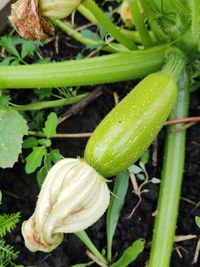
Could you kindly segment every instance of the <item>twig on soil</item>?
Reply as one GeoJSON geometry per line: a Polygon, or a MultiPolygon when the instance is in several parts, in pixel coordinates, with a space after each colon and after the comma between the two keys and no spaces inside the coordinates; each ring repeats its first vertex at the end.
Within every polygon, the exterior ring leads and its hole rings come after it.
{"type": "Polygon", "coordinates": [[[103,267],[108,267],[108,266],[98,260],[91,252],[87,250],[86,253],[86,254],[89,258],[100,266],[103,267]]]}
{"type": "Polygon", "coordinates": [[[174,242],[180,242],[189,240],[194,239],[198,238],[197,237],[197,235],[194,235],[190,234],[188,235],[176,235],[174,239],[174,242]]]}
{"type": "MultiPolygon", "coordinates": [[[[63,121],[76,114],[82,110],[88,105],[92,102],[98,97],[102,94],[101,87],[100,87],[95,90],[88,96],[86,97],[78,103],[74,105],[70,108],[64,113],[60,116],[58,121],[59,124],[63,122],[63,121]]],[[[52,138],[86,138],[91,136],[92,134],[92,132],[89,132],[85,133],[63,133],[57,134],[52,138]]],[[[172,124],[177,124],[182,122],[183,120],[195,118],[200,118],[198,117],[190,117],[178,120],[170,120],[165,123],[164,126],[172,124]]],[[[157,164],[157,152],[155,149],[152,156],[153,164],[157,164]]],[[[196,121],[190,123],[192,123],[192,125],[187,124],[179,129],[177,130],[184,130],[189,127],[191,127],[195,123],[196,125],[196,121]]],[[[114,99],[115,100],[115,104],[117,104],[117,98],[115,98],[117,96],[114,96],[115,93],[113,93],[114,99]]],[[[182,199],[186,201],[183,197],[182,199]]],[[[157,146],[157,144],[154,145],[157,146]]],[[[195,203],[190,203],[193,204],[195,203]]]]}
{"type": "Polygon", "coordinates": [[[188,251],[183,247],[179,245],[180,246],[175,246],[175,249],[180,258],[182,258],[183,257],[181,253],[181,249],[182,250],[186,253],[188,253],[188,251]]]}
{"type": "Polygon", "coordinates": [[[115,106],[119,104],[119,97],[117,93],[115,92],[113,92],[113,96],[115,104],[115,106]]]}
{"type": "Polygon", "coordinates": [[[182,200],[188,203],[193,205],[197,205],[197,203],[185,197],[181,197],[182,200]]]}
{"type": "Polygon", "coordinates": [[[158,148],[158,138],[156,138],[153,143],[152,145],[153,149],[152,156],[152,166],[156,167],[157,166],[157,162],[158,148]]]}
{"type": "Polygon", "coordinates": [[[136,175],[132,172],[129,172],[129,175],[132,183],[134,194],[138,197],[138,201],[132,210],[130,214],[124,217],[126,219],[131,219],[133,215],[142,202],[142,198],[141,196],[143,187],[150,182],[149,179],[148,174],[145,169],[143,170],[145,178],[142,184],[139,187],[135,176],[136,175]]]}
{"type": "Polygon", "coordinates": [[[200,202],[198,202],[198,204],[197,202],[195,206],[191,211],[192,214],[196,209],[200,207],[200,202]]]}
{"type": "Polygon", "coordinates": [[[194,256],[192,264],[196,264],[198,260],[200,251],[200,239],[199,237],[197,244],[194,256]]]}
{"type": "Polygon", "coordinates": [[[17,200],[21,199],[15,194],[11,192],[7,191],[4,191],[3,189],[3,194],[4,194],[17,200]]]}
{"type": "Polygon", "coordinates": [[[164,125],[167,126],[165,125],[170,125],[175,124],[189,122],[200,122],[200,116],[195,116],[197,117],[188,117],[174,120],[170,120],[166,121],[164,125]]]}
{"type": "Polygon", "coordinates": [[[190,122],[172,131],[173,132],[178,132],[183,131],[195,125],[196,124],[198,123],[195,121],[191,121],[193,122],[190,122]]]}
{"type": "Polygon", "coordinates": [[[96,89],[83,99],[79,102],[70,107],[69,109],[60,116],[58,120],[58,124],[62,123],[63,121],[76,114],[83,110],[83,109],[91,103],[102,94],[102,87],[99,87],[96,89]]]}
{"type": "Polygon", "coordinates": [[[61,133],[54,135],[53,138],[87,138],[91,136],[91,133],[61,133]]]}

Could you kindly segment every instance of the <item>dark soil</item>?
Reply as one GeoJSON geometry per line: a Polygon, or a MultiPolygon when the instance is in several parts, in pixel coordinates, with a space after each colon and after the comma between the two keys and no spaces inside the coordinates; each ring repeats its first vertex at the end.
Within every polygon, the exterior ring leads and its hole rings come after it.
{"type": "MultiPolygon", "coordinates": [[[[21,252],[17,262],[25,266],[50,267],[67,267],[74,264],[89,261],[85,254],[86,248],[73,234],[66,235],[63,243],[53,252],[48,254],[42,253],[31,253],[25,248],[20,229],[22,221],[28,218],[33,213],[39,190],[35,175],[26,175],[24,171],[24,165],[21,159],[15,165],[13,169],[0,170],[0,188],[3,194],[3,203],[0,208],[0,212],[12,212],[21,211],[22,218],[17,228],[12,234],[8,235],[8,241],[12,244],[21,252]]],[[[130,220],[124,219],[124,215],[128,214],[137,202],[136,196],[132,193],[131,184],[129,189],[121,216],[115,235],[113,243],[113,252],[117,255],[121,255],[125,249],[136,239],[142,237],[146,240],[146,246],[144,251],[131,266],[144,267],[149,255],[154,219],[152,214],[156,209],[159,185],[148,185],[149,192],[143,195],[143,202],[130,220]]],[[[189,129],[187,136],[186,159],[182,196],[179,213],[177,229],[176,233],[180,235],[194,234],[199,235],[200,231],[195,224],[194,217],[200,214],[200,208],[195,208],[195,204],[190,204],[185,198],[199,204],[200,180],[200,126],[196,125],[189,129]]],[[[117,91],[121,98],[134,84],[130,82],[104,86],[103,94],[91,104],[80,114],[68,119],[59,126],[58,132],[84,132],[93,131],[98,124],[114,105],[112,92],[117,91]]],[[[182,259],[174,249],[172,257],[171,267],[175,267],[200,266],[200,260],[197,265],[192,265],[193,258],[197,242],[197,238],[176,244],[175,247],[179,246],[182,255],[182,259]]],[[[82,156],[87,139],[66,139],[64,140],[55,140],[52,145],[59,148],[63,156],[68,157],[82,156]]],[[[86,231],[100,250],[106,248],[106,237],[105,216],[95,224],[86,231]]],[[[165,129],[163,129],[159,135],[158,140],[158,163],[156,167],[152,166],[151,159],[147,169],[150,177],[160,177],[162,165],[162,158],[165,129]]],[[[200,105],[200,99],[197,92],[191,93],[190,115],[199,115],[200,105]]],[[[65,50],[70,49],[68,40],[65,38],[62,45],[66,42],[66,46],[59,49],[61,53],[58,57],[70,58],[71,54],[65,50]]],[[[73,56],[76,53],[78,46],[76,45],[73,52],[73,56]]],[[[89,87],[84,90],[93,90],[94,88],[89,87]]]]}

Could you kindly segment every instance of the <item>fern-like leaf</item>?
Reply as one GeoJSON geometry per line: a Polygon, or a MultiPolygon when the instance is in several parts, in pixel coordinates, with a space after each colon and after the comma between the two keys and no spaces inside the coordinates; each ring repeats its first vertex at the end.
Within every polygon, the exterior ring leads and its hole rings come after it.
{"type": "Polygon", "coordinates": [[[13,247],[14,246],[12,246],[8,244],[6,244],[5,240],[1,239],[0,240],[0,267],[5,267],[9,265],[12,261],[16,259],[19,253],[20,252],[15,251],[13,247]]]}
{"type": "Polygon", "coordinates": [[[0,238],[3,238],[1,237],[5,236],[5,234],[10,232],[14,229],[20,218],[20,213],[18,212],[19,213],[6,214],[0,215],[0,238]]]}

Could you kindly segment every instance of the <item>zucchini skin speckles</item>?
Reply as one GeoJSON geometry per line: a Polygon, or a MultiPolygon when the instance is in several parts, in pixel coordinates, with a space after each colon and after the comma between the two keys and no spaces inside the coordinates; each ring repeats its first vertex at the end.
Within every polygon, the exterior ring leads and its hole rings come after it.
{"type": "Polygon", "coordinates": [[[98,126],[90,138],[87,144],[84,155],[85,161],[98,171],[102,175],[105,177],[109,177],[115,175],[123,170],[127,168],[137,160],[143,152],[152,142],[162,127],[169,114],[172,109],[176,99],[177,93],[177,86],[175,80],[161,72],[151,74],[146,77],[107,115],[98,126]]]}

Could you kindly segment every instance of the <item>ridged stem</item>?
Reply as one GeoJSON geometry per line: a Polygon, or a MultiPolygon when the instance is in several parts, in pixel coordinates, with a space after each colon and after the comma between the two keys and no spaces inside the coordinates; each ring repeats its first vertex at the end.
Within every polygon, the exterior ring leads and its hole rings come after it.
{"type": "Polygon", "coordinates": [[[83,5],[91,11],[97,20],[100,25],[109,33],[110,33],[112,37],[116,39],[118,42],[122,44],[126,47],[131,50],[137,49],[137,46],[128,38],[119,31],[119,30],[110,20],[102,11],[96,4],[93,0],[85,0],[83,3],[83,5]]]}
{"type": "MultiPolygon", "coordinates": [[[[185,149],[185,144],[186,130],[178,131],[183,124],[177,124],[167,127],[167,133],[165,143],[164,158],[160,192],[159,195],[155,225],[153,235],[153,239],[151,247],[150,260],[148,267],[170,267],[170,260],[173,247],[179,204],[183,173],[184,169],[185,149]]],[[[178,98],[175,106],[170,116],[171,120],[182,118],[188,116],[189,98],[189,84],[188,78],[186,75],[181,77],[179,84],[180,85],[178,98]]]]}
{"type": "Polygon", "coordinates": [[[175,80],[178,81],[181,74],[185,66],[186,62],[186,58],[182,51],[174,47],[171,48],[166,51],[166,63],[162,69],[162,72],[171,77],[175,80]]]}
{"type": "Polygon", "coordinates": [[[2,89],[11,88],[48,88],[66,86],[78,86],[110,83],[130,80],[142,77],[159,69],[165,61],[165,52],[169,47],[169,45],[165,45],[143,50],[132,51],[85,59],[65,61],[66,62],[56,63],[40,64],[13,66],[0,66],[0,86],[2,89]]]}

